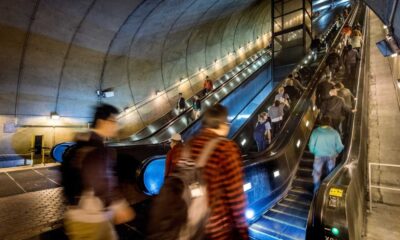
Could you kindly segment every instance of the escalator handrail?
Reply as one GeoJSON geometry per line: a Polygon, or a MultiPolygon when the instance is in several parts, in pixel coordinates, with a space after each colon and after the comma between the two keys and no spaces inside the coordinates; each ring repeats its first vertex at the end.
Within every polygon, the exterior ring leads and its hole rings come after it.
{"type": "MultiPolygon", "coordinates": [[[[248,69],[248,67],[255,63],[255,62],[261,58],[266,55],[268,55],[271,53],[269,49],[265,49],[260,50],[256,55],[260,53],[261,53],[257,58],[247,65],[242,69],[220,85],[216,88],[212,90],[213,94],[209,94],[198,99],[203,102],[214,95],[215,93],[224,87],[232,81],[236,77],[243,72],[248,69]]],[[[143,141],[144,140],[150,138],[159,132],[168,127],[172,124],[177,121],[182,117],[188,113],[186,112],[192,111],[192,107],[188,107],[182,112],[175,116],[165,123],[160,126],[159,129],[140,139],[132,140],[126,140],[131,142],[131,143],[143,141]]],[[[137,134],[141,131],[145,130],[143,129],[136,133],[137,134]]],[[[126,139],[128,139],[135,135],[135,134],[130,137],[126,139]]],[[[235,87],[237,87],[241,85],[240,83],[239,85],[235,87]]],[[[187,100],[188,102],[191,98],[187,100]]],[[[166,114],[162,116],[162,117],[166,115],[167,113],[166,114]]],[[[232,90],[232,91],[236,89],[236,88],[232,90]]]]}

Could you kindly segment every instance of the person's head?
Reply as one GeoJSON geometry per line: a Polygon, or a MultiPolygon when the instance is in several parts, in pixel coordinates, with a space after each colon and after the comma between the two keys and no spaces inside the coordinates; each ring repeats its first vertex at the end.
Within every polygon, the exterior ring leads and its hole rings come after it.
{"type": "Polygon", "coordinates": [[[330,90],[329,93],[330,96],[337,96],[337,89],[334,88],[330,90]]]}
{"type": "Polygon", "coordinates": [[[275,100],[274,105],[275,107],[279,107],[281,103],[281,101],[279,100],[275,100]]]}
{"type": "Polygon", "coordinates": [[[259,122],[263,122],[266,121],[268,116],[266,112],[260,112],[262,113],[258,114],[258,120],[259,122]]]}
{"type": "Polygon", "coordinates": [[[115,107],[111,105],[107,104],[99,104],[95,109],[95,111],[93,119],[93,126],[94,130],[104,137],[115,137],[118,131],[117,115],[119,114],[119,110],[115,107]]]}
{"type": "Polygon", "coordinates": [[[172,135],[170,139],[170,147],[172,148],[177,144],[182,142],[182,138],[180,134],[178,133],[176,133],[172,135]]]}
{"type": "Polygon", "coordinates": [[[331,126],[331,118],[328,116],[323,116],[320,121],[320,125],[323,126],[331,126]]]}
{"type": "Polygon", "coordinates": [[[284,88],[283,87],[279,87],[278,92],[279,94],[283,94],[284,92],[284,88]]]}
{"type": "Polygon", "coordinates": [[[349,51],[352,50],[352,45],[350,44],[346,46],[348,47],[347,48],[349,51]]]}
{"type": "Polygon", "coordinates": [[[343,89],[344,87],[344,85],[340,82],[339,82],[335,84],[335,88],[338,89],[343,89]]]}
{"type": "Polygon", "coordinates": [[[293,78],[293,74],[290,74],[289,73],[288,78],[293,78]]]}
{"type": "Polygon", "coordinates": [[[179,93],[179,97],[182,97],[184,95],[181,93],[179,93]]]}
{"type": "Polygon", "coordinates": [[[223,136],[227,136],[229,132],[230,127],[229,124],[227,117],[228,117],[228,112],[227,108],[220,104],[216,104],[206,109],[203,115],[202,122],[203,128],[207,128],[217,133],[218,135],[223,136]]]}
{"type": "Polygon", "coordinates": [[[286,80],[286,86],[293,86],[294,85],[293,81],[294,80],[290,78],[286,80]]]}
{"type": "Polygon", "coordinates": [[[194,97],[194,100],[198,100],[199,98],[196,94],[194,97]]]}
{"type": "Polygon", "coordinates": [[[207,80],[209,80],[209,76],[207,74],[206,79],[207,80]]]}

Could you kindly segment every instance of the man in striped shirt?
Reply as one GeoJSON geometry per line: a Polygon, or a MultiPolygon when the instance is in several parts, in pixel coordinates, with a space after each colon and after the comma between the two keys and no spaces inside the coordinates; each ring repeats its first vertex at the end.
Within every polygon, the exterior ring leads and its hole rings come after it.
{"type": "Polygon", "coordinates": [[[242,161],[240,151],[236,143],[226,138],[229,131],[229,123],[227,119],[228,112],[224,106],[218,104],[211,107],[205,111],[202,121],[203,127],[199,134],[189,140],[188,145],[190,146],[192,159],[198,159],[206,144],[212,139],[222,137],[211,154],[204,168],[204,178],[207,183],[209,202],[211,213],[206,226],[206,234],[208,239],[213,240],[249,239],[248,234],[248,228],[245,216],[246,201],[246,197],[243,190],[243,180],[242,161]]]}

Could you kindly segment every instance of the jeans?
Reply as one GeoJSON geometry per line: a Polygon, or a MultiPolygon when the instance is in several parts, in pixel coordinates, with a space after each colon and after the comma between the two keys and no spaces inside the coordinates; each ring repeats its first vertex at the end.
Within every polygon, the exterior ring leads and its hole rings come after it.
{"type": "Polygon", "coordinates": [[[265,139],[255,139],[255,140],[257,144],[258,153],[259,152],[260,152],[266,149],[267,145],[267,143],[265,139]]]}
{"type": "Polygon", "coordinates": [[[336,156],[330,156],[332,157],[327,156],[323,156],[319,157],[316,156],[314,160],[313,166],[313,170],[312,174],[313,176],[314,190],[314,194],[318,188],[320,184],[323,167],[325,166],[328,174],[332,171],[335,166],[336,160],[336,156]]]}

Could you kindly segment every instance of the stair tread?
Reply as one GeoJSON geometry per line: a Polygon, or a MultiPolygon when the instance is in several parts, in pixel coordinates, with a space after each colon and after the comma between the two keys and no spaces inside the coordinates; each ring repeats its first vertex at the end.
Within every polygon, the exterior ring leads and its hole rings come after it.
{"type": "Polygon", "coordinates": [[[303,218],[307,219],[308,215],[308,211],[307,211],[303,208],[304,209],[299,209],[291,207],[289,207],[284,205],[276,204],[271,210],[275,211],[279,211],[285,213],[292,214],[300,217],[303,218]]]}
{"type": "Polygon", "coordinates": [[[297,207],[298,208],[303,208],[308,207],[310,206],[310,202],[306,202],[300,201],[299,200],[295,198],[286,197],[281,201],[284,203],[288,205],[292,205],[297,207]]]}
{"type": "Polygon", "coordinates": [[[268,211],[262,216],[269,219],[270,219],[274,221],[278,221],[284,224],[305,230],[307,221],[306,219],[296,216],[290,215],[275,211],[268,211]]]}
{"type": "Polygon", "coordinates": [[[292,240],[304,240],[305,236],[305,230],[301,229],[275,221],[272,220],[267,218],[261,218],[253,224],[251,225],[250,229],[257,230],[262,232],[266,232],[267,234],[277,238],[279,239],[292,240]]]}
{"type": "Polygon", "coordinates": [[[293,180],[298,181],[309,182],[313,183],[313,178],[311,177],[297,177],[293,180]]]}
{"type": "Polygon", "coordinates": [[[289,201],[282,201],[277,203],[277,206],[281,206],[287,208],[294,209],[296,211],[301,211],[305,213],[308,213],[308,211],[305,207],[304,205],[293,204],[293,202],[289,201]]]}

